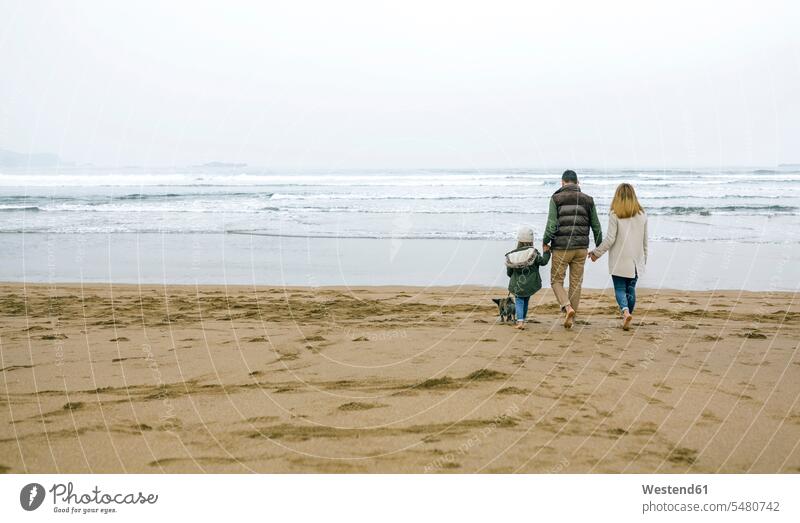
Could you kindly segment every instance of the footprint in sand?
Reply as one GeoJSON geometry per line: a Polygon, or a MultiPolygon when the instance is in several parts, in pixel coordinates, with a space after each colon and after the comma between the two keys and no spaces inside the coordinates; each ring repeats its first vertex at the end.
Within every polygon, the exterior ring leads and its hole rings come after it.
{"type": "Polygon", "coordinates": [[[505,379],[509,376],[505,373],[488,369],[480,369],[471,373],[463,379],[470,381],[485,381],[505,379]]]}
{"type": "Polygon", "coordinates": [[[674,447],[667,457],[669,462],[676,464],[693,465],[697,460],[698,454],[696,450],[684,447],[674,447]]]}
{"type": "Polygon", "coordinates": [[[280,387],[282,388],[278,388],[273,391],[274,393],[279,394],[291,392],[294,392],[298,389],[291,387],[280,387]]]}
{"type": "Polygon", "coordinates": [[[19,369],[33,368],[33,365],[13,365],[0,369],[0,373],[1,372],[11,371],[19,369]]]}
{"type": "Polygon", "coordinates": [[[413,388],[422,389],[450,389],[458,386],[457,381],[447,376],[439,378],[434,378],[428,379],[418,384],[413,388]]]}
{"type": "Polygon", "coordinates": [[[339,406],[338,410],[349,412],[352,411],[360,411],[369,410],[377,408],[387,407],[389,405],[378,403],[352,402],[349,402],[339,406]]]}
{"type": "Polygon", "coordinates": [[[111,363],[116,363],[123,362],[128,360],[137,359],[146,359],[143,357],[136,357],[128,358],[122,357],[124,358],[113,358],[111,361],[111,363]]]}
{"type": "Polygon", "coordinates": [[[756,329],[752,330],[748,330],[738,336],[742,337],[749,339],[767,339],[767,336],[756,329]]]}
{"type": "Polygon", "coordinates": [[[39,338],[42,340],[58,340],[69,339],[67,338],[69,337],[62,333],[63,334],[56,334],[44,335],[39,338]]]}
{"type": "Polygon", "coordinates": [[[658,382],[651,385],[658,390],[656,391],[659,392],[670,392],[674,389],[671,387],[667,385],[663,382],[658,382]]]}
{"type": "Polygon", "coordinates": [[[509,357],[512,364],[518,367],[520,367],[524,366],[526,360],[520,357],[516,356],[509,357]]]}
{"type": "Polygon", "coordinates": [[[639,425],[634,429],[631,430],[631,434],[637,436],[651,436],[656,434],[658,427],[655,423],[651,422],[644,422],[639,425]]]}
{"type": "Polygon", "coordinates": [[[527,395],[531,392],[527,389],[512,386],[510,387],[505,387],[498,390],[496,394],[501,395],[527,395]]]}
{"type": "Polygon", "coordinates": [[[150,466],[157,467],[187,463],[197,464],[220,465],[236,463],[240,463],[240,460],[236,458],[218,457],[194,457],[190,458],[163,458],[152,461],[147,464],[150,466]]]}

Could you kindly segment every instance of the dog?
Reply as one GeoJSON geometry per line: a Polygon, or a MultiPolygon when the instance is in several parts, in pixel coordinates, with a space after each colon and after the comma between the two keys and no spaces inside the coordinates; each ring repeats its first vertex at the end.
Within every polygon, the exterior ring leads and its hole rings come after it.
{"type": "Polygon", "coordinates": [[[500,319],[501,322],[516,322],[516,311],[515,302],[512,297],[509,296],[505,298],[493,299],[492,300],[498,307],[500,319]]]}

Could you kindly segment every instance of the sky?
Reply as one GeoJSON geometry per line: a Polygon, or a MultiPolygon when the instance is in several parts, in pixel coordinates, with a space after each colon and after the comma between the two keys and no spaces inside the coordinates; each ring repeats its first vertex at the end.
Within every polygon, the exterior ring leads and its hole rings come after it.
{"type": "Polygon", "coordinates": [[[0,148],[26,153],[56,153],[65,161],[106,166],[178,166],[220,161],[275,168],[344,169],[348,168],[635,167],[769,166],[800,161],[800,2],[641,2],[373,1],[151,2],[0,0],[0,148]]]}

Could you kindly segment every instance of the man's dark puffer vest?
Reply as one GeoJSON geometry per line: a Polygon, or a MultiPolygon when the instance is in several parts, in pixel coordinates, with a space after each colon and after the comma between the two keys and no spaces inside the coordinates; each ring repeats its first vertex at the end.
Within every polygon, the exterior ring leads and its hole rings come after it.
{"type": "Polygon", "coordinates": [[[552,249],[561,250],[588,248],[590,241],[589,237],[591,221],[591,211],[594,205],[593,198],[583,193],[577,184],[567,184],[555,192],[552,197],[557,209],[557,228],[552,241],[552,249]]]}

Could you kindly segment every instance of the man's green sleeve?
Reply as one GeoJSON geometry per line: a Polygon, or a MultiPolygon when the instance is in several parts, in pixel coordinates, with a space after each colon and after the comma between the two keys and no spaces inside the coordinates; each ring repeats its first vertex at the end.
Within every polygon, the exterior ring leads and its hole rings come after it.
{"type": "Polygon", "coordinates": [[[551,197],[550,201],[549,206],[548,216],[544,233],[543,240],[543,244],[549,244],[553,238],[555,234],[557,226],[557,208],[554,200],[551,197]]]}
{"type": "Polygon", "coordinates": [[[602,230],[598,215],[596,210],[596,206],[592,204],[590,220],[591,218],[591,226],[594,236],[595,246],[599,246],[602,242],[602,230]]]}

